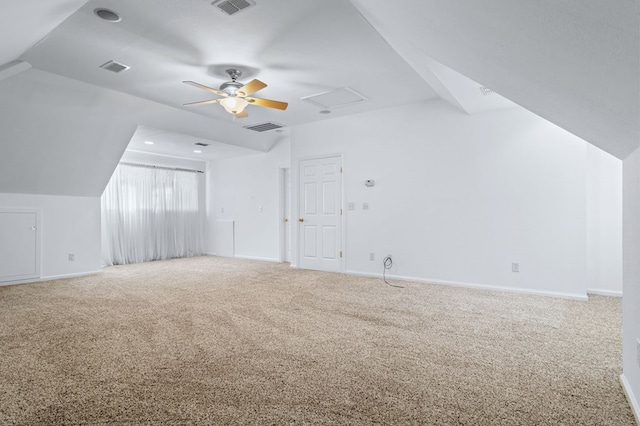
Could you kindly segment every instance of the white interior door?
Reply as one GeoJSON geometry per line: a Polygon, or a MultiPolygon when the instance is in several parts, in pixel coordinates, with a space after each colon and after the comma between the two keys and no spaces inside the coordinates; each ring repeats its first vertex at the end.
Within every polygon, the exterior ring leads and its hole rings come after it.
{"type": "Polygon", "coordinates": [[[0,281],[12,281],[39,277],[39,260],[38,217],[36,212],[14,212],[0,211],[0,281]]]}
{"type": "Polygon", "coordinates": [[[341,157],[328,157],[301,161],[299,169],[299,206],[300,268],[328,271],[342,271],[342,253],[341,249],[342,237],[342,190],[341,157]]]}

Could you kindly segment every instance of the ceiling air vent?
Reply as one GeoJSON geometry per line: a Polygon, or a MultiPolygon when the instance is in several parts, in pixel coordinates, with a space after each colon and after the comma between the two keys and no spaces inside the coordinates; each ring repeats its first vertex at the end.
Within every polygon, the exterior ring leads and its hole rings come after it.
{"type": "Polygon", "coordinates": [[[215,0],[212,4],[228,15],[233,15],[256,4],[253,0],[215,0]]]}
{"type": "Polygon", "coordinates": [[[368,99],[349,87],[344,87],[336,89],[330,91],[304,97],[301,100],[308,102],[327,110],[368,101],[368,99]]]}
{"type": "Polygon", "coordinates": [[[197,142],[193,144],[196,146],[207,147],[211,145],[207,143],[197,142]]]}
{"type": "Polygon", "coordinates": [[[267,123],[256,124],[254,125],[244,126],[245,129],[252,130],[258,132],[263,132],[271,130],[278,129],[283,127],[285,126],[280,124],[269,122],[265,122],[267,123]]]}
{"type": "Polygon", "coordinates": [[[115,61],[111,60],[100,66],[100,68],[101,68],[117,73],[130,69],[130,67],[126,65],[119,63],[115,61]]]}

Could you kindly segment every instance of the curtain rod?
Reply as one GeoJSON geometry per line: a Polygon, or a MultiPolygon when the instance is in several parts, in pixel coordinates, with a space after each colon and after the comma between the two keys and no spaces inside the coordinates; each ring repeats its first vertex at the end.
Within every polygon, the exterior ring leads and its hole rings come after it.
{"type": "Polygon", "coordinates": [[[205,173],[202,171],[193,169],[177,168],[166,167],[162,166],[150,165],[134,163],[126,162],[122,162],[118,163],[124,165],[142,167],[151,168],[155,168],[167,170],[181,171],[199,173],[205,173]]]}

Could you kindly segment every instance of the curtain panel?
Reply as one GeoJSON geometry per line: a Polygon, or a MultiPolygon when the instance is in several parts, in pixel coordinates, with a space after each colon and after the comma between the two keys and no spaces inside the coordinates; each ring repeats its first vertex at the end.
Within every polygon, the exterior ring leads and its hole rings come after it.
{"type": "Polygon", "coordinates": [[[200,174],[194,172],[133,165],[119,164],[116,169],[101,198],[102,234],[102,257],[105,265],[113,265],[135,263],[172,258],[193,256],[203,254],[204,208],[200,199],[200,174]]]}

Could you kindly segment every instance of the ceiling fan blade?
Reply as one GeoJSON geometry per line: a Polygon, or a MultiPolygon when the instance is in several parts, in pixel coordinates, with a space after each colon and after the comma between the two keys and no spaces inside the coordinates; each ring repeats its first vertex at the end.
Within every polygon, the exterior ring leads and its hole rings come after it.
{"type": "Polygon", "coordinates": [[[183,104],[185,106],[204,105],[209,104],[218,103],[222,100],[220,99],[212,99],[214,100],[209,100],[193,102],[189,103],[183,104]]]}
{"type": "Polygon", "coordinates": [[[247,114],[246,108],[241,111],[235,114],[234,114],[236,118],[243,118],[248,117],[248,112],[247,114]]]}
{"type": "Polygon", "coordinates": [[[260,106],[284,110],[288,107],[288,103],[284,102],[277,101],[259,98],[248,97],[244,99],[246,99],[249,103],[260,106]]]}
{"type": "Polygon", "coordinates": [[[236,95],[243,96],[247,96],[260,90],[268,86],[260,80],[254,79],[236,91],[236,95]]]}
{"type": "Polygon", "coordinates": [[[191,81],[183,81],[183,83],[193,86],[212,93],[216,94],[220,96],[228,97],[229,95],[225,92],[216,89],[191,81]]]}

